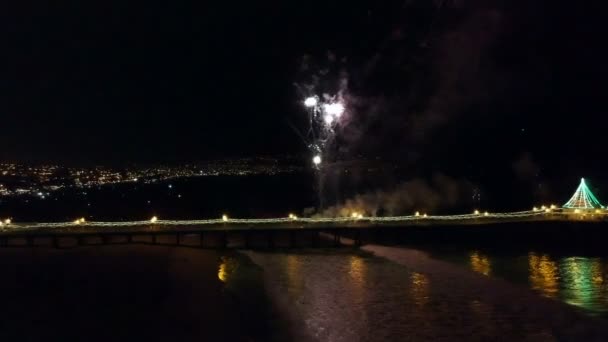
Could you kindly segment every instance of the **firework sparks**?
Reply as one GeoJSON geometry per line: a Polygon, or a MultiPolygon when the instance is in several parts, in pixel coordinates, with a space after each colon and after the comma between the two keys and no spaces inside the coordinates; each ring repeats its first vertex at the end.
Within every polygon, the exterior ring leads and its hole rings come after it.
{"type": "Polygon", "coordinates": [[[338,118],[342,115],[345,109],[343,104],[338,102],[334,103],[330,103],[326,104],[323,105],[324,112],[328,115],[338,118]]]}
{"type": "Polygon", "coordinates": [[[319,165],[321,164],[322,160],[321,156],[319,155],[315,155],[312,160],[314,165],[318,166],[319,165]]]}
{"type": "MultiPolygon", "coordinates": [[[[306,138],[306,142],[314,156],[325,155],[327,152],[327,147],[334,137],[335,132],[334,128],[340,124],[340,120],[346,108],[342,102],[337,102],[333,100],[328,102],[320,101],[318,96],[308,96],[303,102],[304,106],[308,109],[310,125],[309,132],[306,138]]],[[[313,163],[317,166],[321,163],[313,163]]]]}
{"type": "Polygon", "coordinates": [[[317,98],[315,97],[309,97],[305,99],[304,104],[307,107],[312,108],[317,106],[318,102],[317,98]]]}

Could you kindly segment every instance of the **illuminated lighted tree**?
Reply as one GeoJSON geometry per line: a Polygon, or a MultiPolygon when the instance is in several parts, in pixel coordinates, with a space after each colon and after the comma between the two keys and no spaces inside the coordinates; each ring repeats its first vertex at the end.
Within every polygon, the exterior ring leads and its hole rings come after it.
{"type": "Polygon", "coordinates": [[[586,184],[586,183],[583,177],[579,186],[572,197],[570,199],[563,207],[565,208],[582,209],[605,208],[599,201],[590,190],[586,184]]]}

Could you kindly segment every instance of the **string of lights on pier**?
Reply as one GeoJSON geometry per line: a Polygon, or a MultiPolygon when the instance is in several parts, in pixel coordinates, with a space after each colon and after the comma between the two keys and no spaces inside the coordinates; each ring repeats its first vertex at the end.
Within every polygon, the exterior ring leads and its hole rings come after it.
{"type": "Polygon", "coordinates": [[[53,228],[68,228],[76,226],[86,226],[92,228],[158,226],[162,227],[195,226],[246,226],[276,224],[298,224],[303,227],[308,224],[312,225],[319,224],[346,224],[356,222],[374,224],[390,223],[395,224],[426,220],[437,223],[445,222],[464,221],[462,222],[484,219],[509,220],[543,218],[563,218],[570,219],[574,218],[601,217],[607,216],[608,212],[591,192],[582,178],[581,183],[570,200],[561,208],[555,205],[546,205],[535,207],[531,210],[505,213],[493,213],[476,210],[470,214],[450,215],[429,215],[425,213],[416,212],[412,215],[398,216],[366,216],[361,212],[353,211],[349,216],[337,217],[299,217],[291,212],[287,217],[271,218],[231,218],[226,214],[213,219],[177,220],[163,220],[156,216],[146,220],[105,222],[95,221],[87,221],[84,217],[78,218],[70,222],[24,223],[15,223],[9,218],[0,221],[0,229],[30,229],[53,228]]]}

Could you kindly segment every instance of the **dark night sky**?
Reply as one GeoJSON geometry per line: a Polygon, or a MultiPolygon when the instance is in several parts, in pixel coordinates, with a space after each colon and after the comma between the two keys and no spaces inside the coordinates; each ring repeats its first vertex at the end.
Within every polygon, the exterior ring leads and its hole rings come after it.
{"type": "Polygon", "coordinates": [[[420,170],[435,170],[474,177],[513,177],[514,163],[520,161],[517,174],[523,178],[572,176],[582,174],[603,175],[606,122],[606,62],[604,10],[590,3],[543,1],[399,1],[276,1],[220,2],[216,4],[165,4],[112,1],[1,8],[2,47],[0,76],[1,158],[5,160],[74,162],[85,163],[198,160],[216,157],[304,153],[304,148],[286,121],[298,122],[300,97],[293,83],[304,84],[326,69],[321,81],[328,90],[341,72],[348,80],[350,123],[342,133],[340,152],[346,159],[360,155],[410,163],[420,170]]]}

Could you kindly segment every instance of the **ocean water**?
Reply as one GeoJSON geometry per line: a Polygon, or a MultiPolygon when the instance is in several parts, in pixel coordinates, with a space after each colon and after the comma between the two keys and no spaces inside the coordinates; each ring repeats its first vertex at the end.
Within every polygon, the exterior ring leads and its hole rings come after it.
{"type": "Polygon", "coordinates": [[[478,274],[458,265],[433,259],[423,252],[397,247],[366,246],[363,251],[330,249],[281,252],[246,252],[253,262],[262,268],[265,288],[275,311],[279,313],[293,340],[304,341],[390,341],[403,340],[422,341],[519,340],[540,341],[606,339],[608,334],[604,320],[587,316],[562,303],[539,296],[525,287],[478,274]]]}
{"type": "Polygon", "coordinates": [[[608,318],[608,256],[603,253],[593,252],[574,252],[538,249],[532,248],[526,251],[516,251],[508,252],[483,248],[466,247],[448,251],[434,251],[434,257],[444,259],[462,266],[485,276],[499,278],[528,287],[541,296],[566,303],[579,309],[589,315],[608,318]]]}
{"type": "Polygon", "coordinates": [[[0,268],[2,272],[0,291],[3,295],[0,313],[0,340],[5,341],[263,341],[270,339],[266,308],[272,307],[266,302],[262,284],[258,280],[258,267],[247,267],[247,259],[231,253],[171,246],[116,245],[82,247],[69,249],[31,248],[0,248],[0,268]],[[236,278],[239,284],[230,283],[219,271],[219,266],[229,259],[239,260],[243,268],[236,278]]]}

